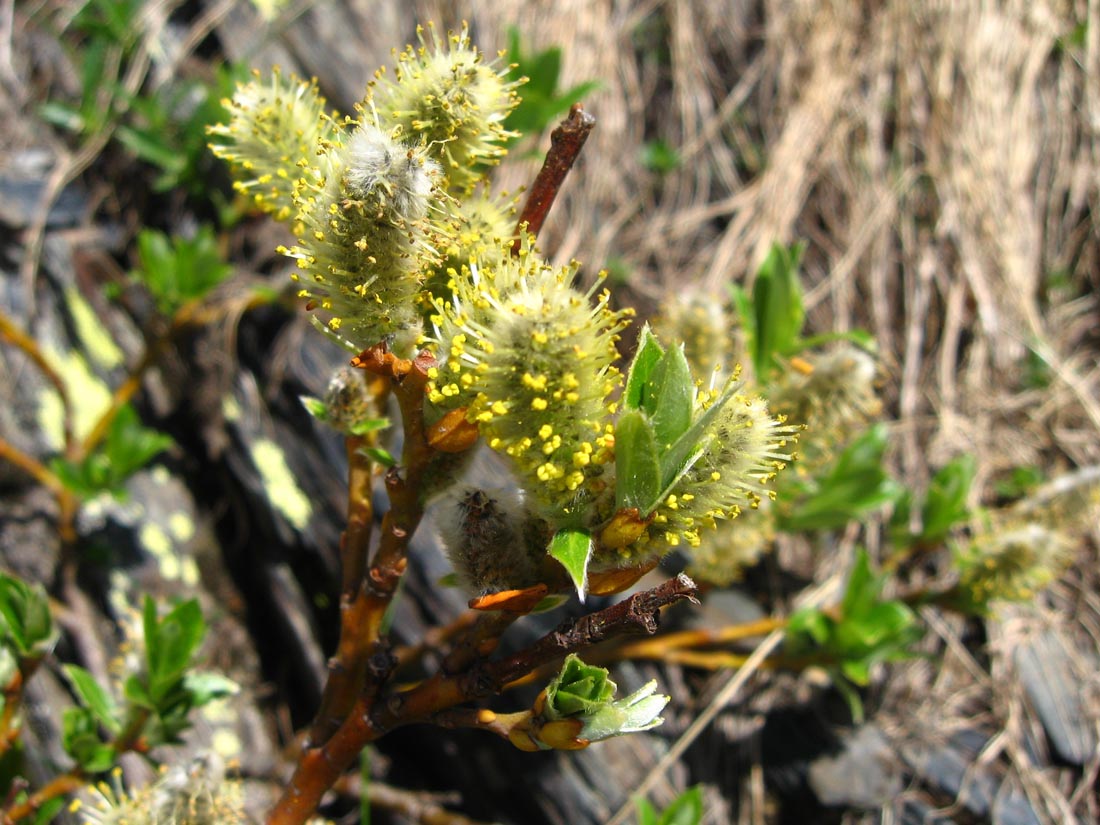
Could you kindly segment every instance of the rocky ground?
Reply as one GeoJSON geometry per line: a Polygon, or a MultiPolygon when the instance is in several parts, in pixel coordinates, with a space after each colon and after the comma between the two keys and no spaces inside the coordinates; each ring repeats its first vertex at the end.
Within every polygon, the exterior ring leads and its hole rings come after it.
{"type": "MultiPolygon", "coordinates": [[[[1046,479],[1100,463],[1100,222],[1100,10],[1095,2],[709,2],[359,2],[293,2],[269,17],[249,2],[141,2],[122,86],[167,100],[182,81],[210,82],[227,61],[316,77],[333,106],[349,112],[374,71],[428,19],[445,30],[469,21],[475,41],[489,52],[505,47],[513,25],[532,49],[562,46],[561,87],[596,80],[584,104],[599,122],[540,239],[554,261],[581,260],[583,278],[609,267],[618,303],[656,314],[678,293],[697,291],[724,303],[727,283],[749,280],[773,242],[807,241],[803,270],[811,332],[866,328],[876,341],[891,472],[918,491],[947,460],[966,452],[978,460],[971,505],[994,504],[1017,468],[1036,468],[1046,479]],[[646,153],[659,143],[675,149],[677,161],[663,166],[646,153]]],[[[416,812],[431,800],[479,823],[632,823],[629,796],[642,787],[659,806],[690,784],[705,782],[706,822],[1098,822],[1100,608],[1095,524],[1075,547],[1070,569],[1037,598],[974,621],[925,609],[924,657],[875,670],[860,724],[816,672],[705,671],[652,663],[619,665],[615,677],[629,690],[654,677],[673,698],[662,728],[572,753],[523,754],[485,734],[417,727],[386,738],[370,757],[382,822],[466,822],[416,812]]],[[[219,289],[219,313],[174,334],[135,398],[144,421],[172,435],[174,446],[127,483],[128,500],[95,499],[78,513],[79,564],[64,564],[53,498],[25,474],[0,462],[0,566],[51,588],[63,634],[55,656],[28,686],[25,738],[32,786],[62,765],[57,711],[72,702],[56,663],[72,660],[105,677],[141,596],[199,594],[213,628],[205,660],[241,683],[242,693],[202,718],[186,747],[217,750],[234,762],[257,811],[286,778],[294,732],[310,720],[335,636],[346,459],[340,439],[307,416],[298,397],[321,394],[344,354],[313,331],[291,297],[281,229],[248,215],[217,237],[236,274],[219,289]]],[[[127,282],[141,228],[184,234],[215,220],[230,194],[227,175],[211,157],[196,161],[197,177],[160,190],[155,165],[135,158],[127,110],[79,137],[59,126],[43,103],[98,98],[82,88],[76,3],[0,3],[0,308],[35,340],[69,388],[76,429],[95,417],[152,340],[163,335],[147,294],[127,282]]],[[[801,591],[834,586],[858,544],[882,555],[885,529],[878,517],[815,544],[789,537],[729,592],[712,592],[700,616],[670,616],[672,622],[732,623],[788,608],[801,591]]],[[[0,349],[0,437],[41,459],[57,450],[60,423],[51,383],[9,339],[0,349]]],[[[437,583],[450,569],[429,528],[414,541],[414,562],[392,626],[401,645],[463,612],[464,596],[437,583]]],[[[541,156],[531,141],[501,167],[497,185],[513,192],[534,178],[541,156]]],[[[351,779],[325,814],[339,822],[358,822],[351,779]]],[[[942,552],[910,574],[923,585],[948,575],[942,552]]],[[[515,645],[549,628],[534,621],[516,627],[515,645]]],[[[146,768],[137,759],[125,763],[128,780],[139,783],[146,768]]]]}

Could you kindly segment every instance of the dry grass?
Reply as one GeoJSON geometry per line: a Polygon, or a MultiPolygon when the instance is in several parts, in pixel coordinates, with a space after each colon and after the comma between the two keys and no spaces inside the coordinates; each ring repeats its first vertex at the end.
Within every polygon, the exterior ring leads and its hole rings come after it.
{"type": "MultiPolygon", "coordinates": [[[[247,3],[208,3],[208,13],[232,56],[317,74],[334,99],[347,106],[392,46],[410,38],[414,18],[448,27],[469,19],[482,46],[502,45],[513,24],[535,48],[564,46],[563,86],[597,78],[602,88],[585,101],[599,123],[544,232],[544,247],[560,260],[576,257],[593,269],[618,259],[633,272],[631,288],[646,304],[657,305],[674,291],[702,288],[719,296],[729,281],[746,282],[772,243],[806,239],[809,320],[816,331],[867,328],[880,344],[884,396],[898,447],[892,458],[897,474],[919,487],[936,467],[963,451],[979,458],[975,498],[990,496],[990,481],[1014,466],[1036,464],[1050,472],[1100,462],[1100,310],[1094,295],[1100,283],[1100,0],[794,0],[558,0],[554,3],[486,0],[391,3],[350,0],[337,6],[298,5],[273,29],[262,28],[247,3]],[[641,144],[658,137],[679,148],[684,163],[661,179],[644,169],[641,144]],[[1061,46],[1089,18],[1083,45],[1061,46]],[[1045,382],[1032,382],[1038,360],[1045,382]]],[[[909,664],[882,699],[897,734],[943,735],[966,719],[1002,731],[983,757],[1003,762],[1051,822],[1098,815],[1088,787],[1095,780],[1096,760],[1080,784],[1069,783],[1064,772],[1030,764],[1023,742],[1035,724],[1014,680],[1010,653],[1019,638],[1050,624],[1064,637],[1094,688],[1100,628],[1093,551],[1076,577],[1054,589],[1041,607],[990,623],[989,657],[965,650],[958,627],[932,617],[937,661],[909,664]]],[[[531,179],[538,161],[520,161],[503,168],[499,183],[512,190],[531,179]]],[[[4,79],[13,77],[9,41],[0,61],[4,79]]],[[[11,81],[0,114],[19,108],[11,81]]]]}

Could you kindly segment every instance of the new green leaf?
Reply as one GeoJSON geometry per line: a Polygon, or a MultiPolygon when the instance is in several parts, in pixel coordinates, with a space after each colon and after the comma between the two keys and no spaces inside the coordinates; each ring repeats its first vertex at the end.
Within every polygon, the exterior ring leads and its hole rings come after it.
{"type": "Polygon", "coordinates": [[[644,408],[650,416],[659,447],[667,449],[690,427],[693,409],[693,381],[690,368],[685,355],[683,345],[669,347],[653,369],[646,387],[644,408]]]}
{"type": "Polygon", "coordinates": [[[636,411],[622,413],[615,426],[616,502],[618,508],[637,508],[643,516],[647,515],[657,502],[662,486],[657,440],[651,424],[643,413],[636,411]]]}
{"type": "Polygon", "coordinates": [[[97,721],[112,734],[117,734],[121,729],[118,707],[110,694],[87,670],[75,665],[65,665],[63,669],[77,695],[81,705],[89,710],[97,721]]]}
{"type": "Polygon", "coordinates": [[[642,328],[635,354],[628,371],[623,397],[624,410],[644,409],[646,390],[652,371],[660,360],[664,352],[656,338],[652,333],[648,324],[642,328]]]}
{"type": "Polygon", "coordinates": [[[549,555],[560,563],[570,575],[579,596],[583,601],[587,588],[587,567],[593,551],[593,542],[591,536],[587,531],[574,529],[564,529],[558,531],[551,540],[548,550],[549,555]]]}

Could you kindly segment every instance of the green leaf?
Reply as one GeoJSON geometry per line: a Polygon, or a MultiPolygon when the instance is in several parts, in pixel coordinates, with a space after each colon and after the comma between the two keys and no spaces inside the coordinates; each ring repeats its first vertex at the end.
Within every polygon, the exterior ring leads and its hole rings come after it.
{"type": "Polygon", "coordinates": [[[106,688],[98,683],[92,674],[77,665],[63,665],[64,673],[72,685],[82,706],[88,709],[97,721],[113,735],[119,733],[121,729],[118,706],[106,688]]]}
{"type": "Polygon", "coordinates": [[[117,757],[115,749],[100,739],[97,720],[90,709],[82,707],[67,708],[62,717],[62,746],[84,771],[91,774],[104,772],[112,767],[117,757]]]}
{"type": "Polygon", "coordinates": [[[59,127],[75,133],[80,133],[84,128],[84,120],[79,110],[71,105],[55,101],[50,101],[39,106],[37,111],[40,117],[47,122],[59,127]]]}
{"type": "Polygon", "coordinates": [[[644,408],[646,390],[652,371],[665,353],[647,323],[642,327],[634,356],[628,371],[623,397],[623,406],[626,411],[644,408]]]}
{"type": "Polygon", "coordinates": [[[38,809],[33,820],[34,825],[48,825],[65,807],[66,801],[64,797],[60,797],[49,800],[38,809]]]}
{"type": "Polygon", "coordinates": [[[864,687],[868,685],[870,678],[870,671],[868,663],[858,660],[845,660],[840,665],[841,672],[847,679],[857,686],[864,687]]]}
{"type": "MultiPolygon", "coordinates": [[[[883,456],[887,445],[888,433],[886,426],[880,423],[870,428],[840,454],[823,476],[801,484],[801,489],[788,492],[801,492],[801,497],[777,512],[778,524],[781,530],[791,532],[836,529],[898,499],[905,491],[888,476],[883,466],[883,456]]],[[[779,498],[790,500],[795,496],[781,492],[779,498]]]]}
{"type": "Polygon", "coordinates": [[[579,84],[560,94],[557,89],[561,66],[562,54],[560,47],[552,47],[534,54],[528,54],[523,50],[518,29],[511,27],[508,33],[509,47],[506,61],[514,67],[507,73],[510,80],[527,79],[520,91],[521,102],[509,114],[504,123],[506,129],[526,135],[538,135],[554,120],[569,109],[572,104],[599,87],[598,83],[591,81],[579,84]]]}
{"type": "Polygon", "coordinates": [[[967,503],[971,485],[976,474],[976,462],[973,456],[962,455],[955,458],[936,473],[929,486],[922,511],[922,541],[930,544],[942,541],[956,525],[967,521],[970,513],[967,503]]]}
{"type": "MultiPolygon", "coordinates": [[[[19,663],[9,645],[4,644],[0,646],[0,690],[11,685],[13,681],[19,673],[19,663]]],[[[0,710],[5,705],[0,699],[0,710]]]]}
{"type": "Polygon", "coordinates": [[[850,618],[865,615],[876,600],[881,590],[881,582],[874,577],[871,570],[869,556],[865,549],[861,548],[857,553],[848,581],[841,608],[842,614],[845,618],[850,618]]]}
{"type": "Polygon", "coordinates": [[[564,529],[558,531],[550,541],[548,553],[564,567],[571,577],[579,597],[583,601],[587,588],[587,566],[592,555],[593,543],[591,536],[587,531],[576,529],[564,529]]]}
{"type": "Polygon", "coordinates": [[[787,634],[788,643],[797,647],[794,640],[800,640],[804,637],[819,645],[824,645],[830,636],[831,628],[831,621],[817,608],[804,608],[795,612],[788,621],[787,634]]]}
{"type": "Polygon", "coordinates": [[[216,700],[237,694],[240,689],[238,684],[232,680],[218,673],[204,672],[202,673],[188,673],[183,676],[183,689],[190,695],[190,708],[198,708],[216,700]]]}
{"type": "Polygon", "coordinates": [[[662,488],[662,482],[656,437],[652,425],[642,412],[630,411],[620,415],[615,426],[616,505],[620,509],[637,507],[641,516],[646,516],[657,504],[662,488]]]}
{"type": "Polygon", "coordinates": [[[388,428],[391,424],[391,420],[387,418],[373,418],[360,421],[351,427],[349,431],[351,435],[361,436],[388,428]]]}
{"type": "Polygon", "coordinates": [[[665,809],[659,820],[659,825],[698,825],[702,821],[703,811],[702,788],[698,784],[684,791],[665,809]]]}
{"type": "Polygon", "coordinates": [[[302,395],[298,397],[303,406],[310,415],[320,421],[325,422],[329,421],[329,415],[327,407],[323,400],[312,396],[302,395]]]}
{"type": "Polygon", "coordinates": [[[763,384],[778,364],[774,356],[799,350],[797,344],[804,320],[801,285],[798,276],[798,267],[805,247],[799,243],[790,247],[774,244],[757,272],[752,295],[752,336],[750,348],[757,378],[763,384]]]}
{"type": "Polygon", "coordinates": [[[156,711],[156,704],[150,693],[145,679],[141,676],[135,674],[128,677],[123,684],[123,696],[128,704],[152,711],[156,711]]]}
{"type": "Polygon", "coordinates": [[[58,632],[53,622],[46,591],[41,584],[31,585],[16,577],[0,572],[0,640],[12,644],[18,658],[39,658],[49,652],[57,640],[58,632]]]}
{"type": "Polygon", "coordinates": [[[636,796],[633,801],[637,809],[637,825],[658,825],[658,815],[656,809],[644,797],[636,796]]]}
{"type": "Polygon", "coordinates": [[[361,448],[362,452],[366,455],[373,461],[381,466],[390,467],[396,466],[397,462],[396,458],[387,450],[380,447],[371,446],[361,448]]]}
{"type": "Polygon", "coordinates": [[[147,598],[144,607],[144,622],[149,695],[158,706],[160,702],[176,684],[189,666],[207,630],[198,601],[194,599],[179,604],[162,619],[158,620],[156,608],[151,598],[147,598]]]}
{"type": "Polygon", "coordinates": [[[739,382],[731,380],[727,384],[720,397],[713,402],[669,448],[662,453],[660,459],[662,487],[661,500],[691,467],[706,449],[709,438],[707,432],[711,425],[726,405],[732,400],[740,386],[739,382]]]}
{"type": "Polygon", "coordinates": [[[649,414],[659,448],[668,449],[690,426],[693,412],[694,390],[692,375],[682,345],[669,347],[652,370],[644,394],[643,406],[649,414]]]}

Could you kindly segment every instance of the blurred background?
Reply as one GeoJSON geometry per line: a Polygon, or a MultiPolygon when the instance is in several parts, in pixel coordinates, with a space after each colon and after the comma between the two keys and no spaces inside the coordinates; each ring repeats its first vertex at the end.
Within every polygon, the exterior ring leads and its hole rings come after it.
{"type": "MultiPolygon", "coordinates": [[[[598,122],[539,239],[552,261],[580,260],[586,282],[606,268],[616,305],[637,307],[640,318],[667,316],[686,298],[725,307],[732,283],[749,289],[772,244],[806,243],[801,267],[808,335],[864,329],[875,342],[875,381],[889,435],[885,466],[911,490],[923,491],[938,469],[962,455],[975,460],[967,505],[995,506],[1044,481],[1100,463],[1100,2],[884,0],[880,2],[673,0],[514,2],[146,0],[3,0],[0,4],[0,308],[41,347],[69,390],[73,430],[90,425],[154,341],[165,340],[132,400],[143,421],[173,437],[168,452],[124,481],[129,498],[89,498],[74,518],[81,558],[67,559],[50,494],[1,462],[0,564],[48,586],[63,605],[61,655],[106,673],[137,594],[201,594],[215,636],[206,653],[245,689],[197,728],[188,747],[221,749],[260,807],[287,774],[286,749],[313,709],[334,635],[345,458],[339,438],[308,418],[297,397],[321,394],[343,354],[311,330],[290,295],[284,230],[235,201],[225,168],[206,151],[205,126],[223,117],[219,102],[251,68],[315,78],[334,109],[350,113],[373,75],[430,20],[441,32],[464,25],[484,52],[521,54],[542,114],[498,171],[493,188],[518,193],[538,172],[552,126],[576,97],[598,122]],[[181,331],[142,274],[185,283],[218,271],[219,311],[181,331]]],[[[377,782],[415,792],[379,812],[377,822],[423,822],[410,800],[437,798],[476,822],[579,823],[635,820],[628,798],[643,783],[659,808],[686,786],[704,782],[705,822],[1099,822],[1100,612],[1095,522],[1075,545],[1069,570],[1040,596],[977,621],[926,612],[925,656],[874,672],[860,725],[816,673],[755,673],[731,702],[721,691],[733,674],[667,665],[623,665],[615,677],[630,690],[655,675],[672,698],[663,728],[570,754],[523,755],[482,734],[417,728],[386,739],[370,759],[377,782]],[[716,716],[670,767],[658,761],[706,708],[716,716]]],[[[872,514],[813,543],[787,536],[727,594],[707,601],[703,621],[730,622],[785,608],[801,589],[847,570],[857,544],[882,557],[886,515],[872,514]]],[[[31,456],[48,457],[63,441],[53,384],[18,346],[0,348],[0,436],[31,456]]],[[[402,643],[462,611],[464,596],[435,586],[449,567],[425,529],[394,627],[402,643]]],[[[72,701],[53,667],[35,679],[28,751],[44,777],[61,756],[53,710],[72,701]]],[[[352,782],[325,813],[337,822],[358,822],[352,782]]],[[[934,581],[942,572],[933,556],[909,571],[914,582],[934,581]]]]}

